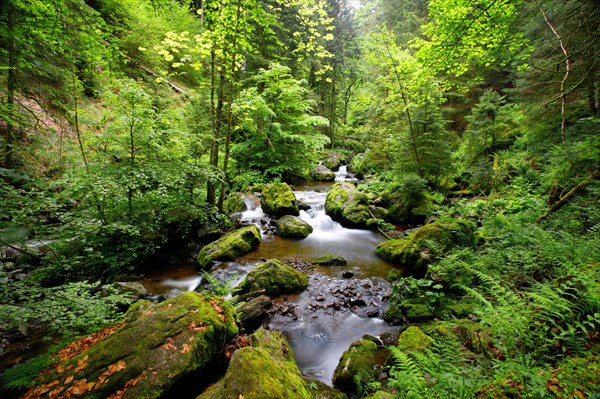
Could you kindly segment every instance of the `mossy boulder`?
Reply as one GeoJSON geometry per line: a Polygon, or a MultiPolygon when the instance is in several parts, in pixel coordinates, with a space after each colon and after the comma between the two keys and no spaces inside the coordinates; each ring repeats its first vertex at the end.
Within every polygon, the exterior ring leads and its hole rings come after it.
{"type": "Polygon", "coordinates": [[[304,379],[308,384],[312,398],[313,399],[348,399],[348,396],[344,393],[336,389],[329,386],[322,382],[317,380],[313,380],[306,378],[304,379]]]}
{"type": "Polygon", "coordinates": [[[325,266],[343,266],[347,265],[347,260],[344,258],[338,255],[329,254],[325,254],[313,260],[312,261],[313,264],[325,266]]]}
{"type": "Polygon", "coordinates": [[[309,224],[303,220],[298,217],[290,215],[286,215],[277,220],[276,225],[278,234],[283,237],[298,238],[305,238],[313,232],[313,227],[309,224]]]}
{"type": "Polygon", "coordinates": [[[278,218],[285,215],[299,215],[299,211],[294,193],[290,187],[285,183],[277,182],[268,184],[263,187],[261,199],[261,206],[263,211],[268,214],[278,218]]]}
{"type": "Polygon", "coordinates": [[[457,219],[446,219],[423,226],[414,233],[404,238],[398,239],[393,239],[378,245],[375,253],[382,258],[387,260],[400,266],[407,267],[417,274],[422,274],[426,269],[426,265],[436,260],[444,253],[457,246],[473,246],[475,242],[475,226],[470,222],[457,219]]]}
{"type": "Polygon", "coordinates": [[[303,379],[294,359],[292,351],[285,337],[279,332],[260,329],[250,337],[252,344],[237,350],[233,354],[225,376],[196,399],[312,399],[307,382],[303,379]]]}
{"type": "Polygon", "coordinates": [[[223,349],[223,344],[231,339],[237,332],[233,308],[219,298],[188,292],[151,307],[136,307],[125,321],[74,342],[57,353],[57,361],[37,376],[34,387],[24,394],[24,398],[82,397],[94,399],[111,397],[128,398],[154,398],[165,397],[176,384],[192,374],[202,376],[203,371],[208,369],[223,349]]]}
{"type": "Polygon", "coordinates": [[[429,347],[433,343],[433,339],[429,336],[424,333],[419,327],[415,326],[409,326],[405,331],[400,334],[397,346],[399,349],[407,353],[418,351],[421,351],[429,347]]]}
{"type": "Polygon", "coordinates": [[[325,206],[326,212],[331,218],[341,223],[343,226],[353,228],[364,228],[368,226],[368,222],[372,217],[369,211],[369,199],[367,195],[359,191],[353,184],[346,182],[341,182],[334,185],[327,194],[325,206]]]}
{"type": "Polygon", "coordinates": [[[476,353],[483,353],[493,350],[493,344],[491,338],[491,329],[469,319],[455,319],[444,321],[437,321],[421,325],[423,332],[431,336],[440,335],[448,337],[453,337],[459,340],[464,348],[476,353]]]}
{"type": "Polygon", "coordinates": [[[240,286],[240,292],[243,293],[264,289],[267,295],[271,297],[276,297],[281,295],[299,292],[303,291],[308,286],[308,279],[305,274],[278,260],[273,259],[259,265],[248,274],[240,286]]]}
{"type": "Polygon", "coordinates": [[[224,213],[230,214],[242,212],[246,210],[247,208],[246,204],[244,200],[244,194],[239,192],[234,192],[229,194],[224,202],[223,207],[224,213]]]}
{"type": "Polygon", "coordinates": [[[320,181],[335,181],[335,173],[323,164],[318,165],[310,171],[309,176],[311,180],[320,181]]]}
{"type": "Polygon", "coordinates": [[[376,344],[372,341],[367,339],[357,341],[353,342],[348,350],[344,352],[334,372],[333,379],[334,386],[347,393],[352,393],[356,392],[355,376],[360,374],[362,378],[375,377],[376,375],[375,367],[377,364],[377,353],[378,349],[376,344]]]}
{"type": "Polygon", "coordinates": [[[230,261],[235,259],[239,256],[248,252],[254,248],[259,244],[261,237],[260,229],[254,225],[241,228],[226,235],[201,249],[197,256],[197,261],[202,269],[209,269],[213,261],[230,261]]]}
{"type": "Polygon", "coordinates": [[[393,399],[394,397],[394,395],[388,392],[382,391],[378,391],[366,397],[365,399],[393,399]]]}
{"type": "Polygon", "coordinates": [[[320,157],[322,161],[322,165],[323,165],[332,171],[340,167],[342,163],[347,161],[347,157],[342,154],[335,152],[322,152],[320,157]]]}

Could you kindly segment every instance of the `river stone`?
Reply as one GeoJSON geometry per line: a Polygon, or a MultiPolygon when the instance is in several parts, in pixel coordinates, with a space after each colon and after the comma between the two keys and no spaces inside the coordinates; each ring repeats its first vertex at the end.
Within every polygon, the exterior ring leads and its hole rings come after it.
{"type": "Polygon", "coordinates": [[[260,229],[254,225],[250,225],[242,228],[228,234],[214,242],[203,247],[197,255],[197,261],[202,269],[209,269],[213,261],[229,261],[233,260],[239,256],[248,252],[254,248],[259,244],[261,237],[260,229]]]}
{"type": "Polygon", "coordinates": [[[445,219],[423,226],[414,233],[404,238],[398,239],[393,239],[382,243],[377,246],[375,253],[382,258],[401,266],[409,268],[414,272],[418,274],[424,273],[427,265],[432,262],[438,259],[442,252],[446,252],[457,246],[473,246],[475,242],[475,226],[470,222],[457,219],[445,219]],[[432,249],[431,243],[435,243],[432,249]]]}
{"type": "Polygon", "coordinates": [[[148,290],[139,282],[116,282],[112,284],[118,291],[124,293],[133,294],[134,297],[139,298],[143,298],[149,295],[148,290]]]}
{"type": "Polygon", "coordinates": [[[250,337],[252,345],[241,348],[233,353],[227,372],[223,378],[196,398],[198,399],[312,399],[311,393],[295,362],[292,351],[284,335],[279,332],[260,329],[250,337]]]}
{"type": "Polygon", "coordinates": [[[326,212],[331,218],[341,223],[343,226],[353,228],[366,228],[368,222],[372,217],[369,211],[368,198],[366,194],[359,192],[353,184],[346,182],[341,182],[334,185],[327,194],[325,206],[326,212]]]}
{"type": "Polygon", "coordinates": [[[344,352],[334,372],[333,379],[334,386],[346,393],[352,393],[356,392],[356,385],[354,377],[360,374],[363,378],[376,377],[376,373],[374,369],[377,363],[376,354],[378,349],[376,344],[369,340],[365,339],[353,342],[348,350],[344,352]]]}
{"type": "Polygon", "coordinates": [[[262,209],[264,212],[277,218],[286,215],[299,215],[299,211],[294,193],[290,187],[285,183],[276,182],[265,185],[262,191],[261,201],[260,199],[262,209]]]}
{"type": "Polygon", "coordinates": [[[283,237],[298,238],[305,238],[313,232],[313,227],[309,224],[303,220],[298,217],[289,215],[286,215],[278,219],[276,223],[278,234],[283,237]]]}
{"type": "Polygon", "coordinates": [[[331,170],[335,170],[341,166],[342,162],[346,162],[347,160],[345,156],[339,153],[335,152],[331,152],[327,151],[320,154],[320,158],[322,159],[322,164],[331,170]]]}
{"type": "Polygon", "coordinates": [[[248,274],[240,286],[240,292],[244,293],[260,289],[264,289],[269,297],[276,297],[281,295],[294,293],[303,291],[308,286],[308,279],[305,274],[278,260],[274,259],[265,262],[259,265],[248,274]]]}
{"type": "Polygon", "coordinates": [[[343,266],[347,265],[347,260],[344,258],[338,255],[329,254],[325,254],[317,258],[312,261],[313,264],[327,266],[343,266]]]}
{"type": "Polygon", "coordinates": [[[395,397],[394,395],[388,392],[383,391],[379,391],[370,395],[363,399],[394,399],[395,397]]]}
{"type": "Polygon", "coordinates": [[[220,298],[189,292],[151,307],[136,306],[125,321],[108,327],[101,331],[74,342],[57,353],[58,360],[38,375],[33,386],[22,398],[86,397],[90,399],[114,397],[123,398],[154,398],[165,397],[174,385],[193,374],[201,376],[223,350],[223,345],[237,333],[233,308],[220,298]]]}
{"type": "Polygon", "coordinates": [[[311,170],[309,175],[312,180],[317,181],[334,181],[335,179],[335,173],[325,166],[320,164],[315,167],[315,168],[311,170]]]}
{"type": "Polygon", "coordinates": [[[261,295],[241,304],[236,307],[236,311],[238,315],[238,319],[246,332],[255,331],[268,316],[268,311],[271,307],[272,303],[271,299],[265,295],[261,295]]]}

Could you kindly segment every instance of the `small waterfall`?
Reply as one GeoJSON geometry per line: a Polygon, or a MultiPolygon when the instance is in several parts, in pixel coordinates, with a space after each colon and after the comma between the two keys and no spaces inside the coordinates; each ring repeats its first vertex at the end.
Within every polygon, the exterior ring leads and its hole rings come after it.
{"type": "Polygon", "coordinates": [[[260,207],[260,202],[257,196],[253,195],[248,195],[243,197],[243,200],[246,206],[247,210],[241,213],[241,219],[244,220],[252,221],[263,218],[267,215],[263,211],[261,205],[260,207]]]}
{"type": "Polygon", "coordinates": [[[338,170],[335,174],[335,181],[337,182],[350,181],[357,181],[353,174],[352,174],[347,171],[348,166],[346,165],[341,165],[338,170]]]}
{"type": "Polygon", "coordinates": [[[200,276],[194,276],[189,278],[179,279],[168,279],[164,280],[161,284],[166,286],[180,289],[185,292],[195,290],[201,283],[204,277],[200,276]]]}
{"type": "Polygon", "coordinates": [[[300,218],[310,224],[314,230],[312,234],[317,235],[334,233],[343,230],[343,227],[338,223],[332,220],[331,217],[327,215],[325,209],[326,193],[314,191],[299,191],[301,192],[294,192],[298,200],[310,206],[310,209],[300,212],[300,218]]]}

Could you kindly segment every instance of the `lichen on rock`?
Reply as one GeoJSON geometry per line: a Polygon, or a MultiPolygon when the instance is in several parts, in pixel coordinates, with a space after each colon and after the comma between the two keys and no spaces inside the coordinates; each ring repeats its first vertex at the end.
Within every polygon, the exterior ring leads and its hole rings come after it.
{"type": "Polygon", "coordinates": [[[234,312],[231,306],[219,298],[188,292],[154,306],[136,307],[124,322],[109,327],[97,333],[74,342],[57,353],[57,361],[37,376],[34,387],[24,394],[23,398],[81,397],[90,398],[156,398],[164,396],[174,384],[194,373],[201,375],[221,351],[223,345],[237,333],[234,312]]]}
{"type": "Polygon", "coordinates": [[[298,217],[290,215],[286,215],[277,220],[276,225],[278,234],[283,237],[296,238],[305,238],[313,232],[313,227],[309,224],[303,220],[298,217]]]}
{"type": "Polygon", "coordinates": [[[252,345],[238,349],[233,354],[226,374],[220,381],[210,387],[196,399],[312,399],[307,383],[303,378],[295,362],[291,348],[282,333],[260,329],[251,336],[252,345]]]}
{"type": "Polygon", "coordinates": [[[254,225],[250,225],[234,231],[207,245],[201,249],[197,256],[197,262],[202,269],[206,269],[210,267],[213,261],[222,261],[233,260],[239,256],[250,251],[259,244],[261,237],[260,229],[254,225]]]}
{"type": "Polygon", "coordinates": [[[299,211],[294,193],[290,187],[285,183],[277,182],[268,184],[263,187],[261,199],[261,207],[264,212],[277,218],[286,215],[292,215],[296,216],[299,215],[299,211]]]}
{"type": "Polygon", "coordinates": [[[273,259],[259,265],[248,274],[240,286],[240,292],[243,293],[263,289],[265,290],[267,295],[271,297],[276,297],[284,294],[288,294],[302,291],[308,286],[308,278],[305,274],[278,260],[273,259]]]}

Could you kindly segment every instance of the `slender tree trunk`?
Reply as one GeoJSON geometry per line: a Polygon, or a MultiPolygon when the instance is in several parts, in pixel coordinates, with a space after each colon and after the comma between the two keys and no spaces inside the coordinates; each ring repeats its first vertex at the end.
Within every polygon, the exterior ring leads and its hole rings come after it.
{"type": "Polygon", "coordinates": [[[8,113],[6,129],[4,165],[7,169],[13,167],[14,157],[14,153],[18,145],[18,139],[13,121],[14,117],[14,98],[16,90],[17,77],[16,76],[16,46],[15,31],[14,8],[11,1],[9,0],[7,5],[8,11],[7,15],[8,25],[8,63],[7,90],[7,107],[8,113]]]}
{"type": "Polygon", "coordinates": [[[559,34],[555,28],[550,21],[543,9],[540,9],[543,15],[546,22],[554,34],[558,39],[560,44],[561,50],[564,56],[565,60],[565,68],[566,66],[565,74],[562,80],[560,85],[561,99],[561,114],[562,118],[561,125],[561,135],[563,144],[566,143],[566,114],[565,110],[566,104],[566,97],[565,86],[566,82],[569,77],[571,67],[570,62],[569,55],[564,42],[559,34]]]}
{"type": "MultiPolygon", "coordinates": [[[[75,111],[74,114],[74,125],[81,156],[85,167],[86,175],[90,180],[91,176],[89,164],[83,143],[79,124],[78,103],[78,98],[76,82],[76,76],[74,72],[72,78],[74,94],[73,94],[75,111]]],[[[96,206],[98,217],[102,224],[106,224],[106,220],[103,208],[101,204],[94,188],[90,182],[90,190],[96,206]]]]}
{"type": "Polygon", "coordinates": [[[131,218],[133,214],[133,191],[132,182],[134,178],[133,173],[135,166],[135,139],[134,135],[135,131],[135,101],[130,105],[132,105],[131,116],[131,120],[129,128],[130,150],[130,163],[131,169],[130,173],[131,177],[131,181],[129,182],[129,186],[127,190],[128,206],[128,213],[131,218]]]}
{"type": "Polygon", "coordinates": [[[337,82],[336,78],[337,74],[337,66],[334,64],[331,93],[330,116],[330,130],[331,144],[331,148],[335,148],[335,141],[336,111],[336,84],[337,82]]]}
{"type": "MultiPolygon", "coordinates": [[[[216,94],[216,56],[214,50],[211,54],[211,91],[210,95],[211,99],[211,112],[213,136],[210,153],[210,160],[209,162],[211,166],[218,166],[219,136],[219,131],[220,129],[217,115],[216,94]]],[[[211,205],[216,205],[216,191],[215,182],[209,178],[207,182],[207,202],[211,205]]]]}
{"type": "Polygon", "coordinates": [[[227,123],[225,141],[225,151],[223,165],[223,181],[221,188],[218,204],[218,209],[223,212],[223,207],[226,189],[228,184],[228,165],[229,161],[231,136],[233,125],[233,117],[232,106],[234,95],[234,85],[236,70],[236,64],[237,54],[236,49],[238,37],[241,14],[241,0],[238,0],[236,14],[236,24],[232,40],[232,54],[230,70],[229,85],[227,119],[227,123]]]}

